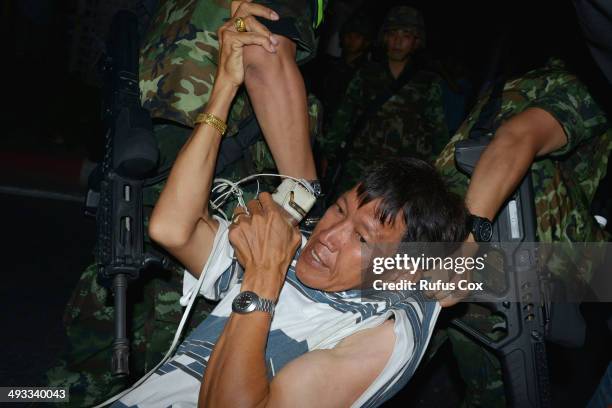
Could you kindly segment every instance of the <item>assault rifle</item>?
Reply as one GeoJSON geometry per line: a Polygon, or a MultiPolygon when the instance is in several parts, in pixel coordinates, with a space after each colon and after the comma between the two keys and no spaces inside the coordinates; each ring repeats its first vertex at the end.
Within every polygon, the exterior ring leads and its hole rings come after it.
{"type": "Polygon", "coordinates": [[[140,106],[138,75],[138,20],[132,12],[122,10],[115,15],[111,24],[108,52],[103,68],[105,89],[103,120],[106,131],[105,156],[98,170],[98,179],[87,194],[86,212],[96,216],[97,234],[95,256],[98,267],[98,279],[101,284],[112,289],[114,294],[115,332],[112,357],[112,374],[117,375],[129,375],[129,342],[126,324],[126,292],[129,281],[138,278],[141,272],[152,263],[167,266],[168,257],[144,251],[144,232],[142,190],[145,178],[156,171],[159,153],[153,134],[152,123],[148,112],[140,106]]]}
{"type": "MultiPolygon", "coordinates": [[[[545,334],[550,315],[547,277],[539,271],[537,262],[538,258],[536,242],[536,221],[531,173],[527,172],[519,187],[506,202],[494,221],[493,230],[492,247],[498,245],[505,257],[504,264],[506,279],[506,290],[493,296],[492,301],[478,302],[494,314],[502,316],[506,322],[506,335],[500,339],[494,339],[460,319],[455,319],[452,324],[496,353],[502,364],[508,402],[513,407],[522,407],[544,408],[550,406],[549,376],[546,357],[545,334]]],[[[470,176],[489,141],[483,138],[479,140],[467,140],[458,143],[455,150],[455,160],[459,169],[470,176]]]]}

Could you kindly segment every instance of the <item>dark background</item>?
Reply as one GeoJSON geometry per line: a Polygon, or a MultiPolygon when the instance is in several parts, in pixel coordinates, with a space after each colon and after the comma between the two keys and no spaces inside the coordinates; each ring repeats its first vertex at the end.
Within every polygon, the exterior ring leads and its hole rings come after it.
{"type": "MultiPolygon", "coordinates": [[[[0,367],[0,385],[41,385],[43,372],[51,365],[63,346],[62,313],[81,272],[92,261],[95,227],[93,220],[84,217],[82,201],[85,190],[82,169],[101,158],[100,83],[97,73],[98,60],[104,49],[104,39],[112,11],[137,1],[106,0],[4,0],[0,6],[0,32],[3,73],[0,88],[4,102],[0,115],[0,186],[2,283],[0,287],[0,325],[3,329],[0,344],[4,363],[0,367]]],[[[423,10],[427,27],[428,43],[427,57],[433,60],[451,57],[464,66],[475,89],[483,82],[492,55],[499,47],[501,36],[506,38],[506,57],[516,71],[540,64],[549,54],[562,54],[593,83],[600,80],[585,47],[570,1],[422,1],[410,3],[423,10]]],[[[551,368],[553,377],[555,406],[583,406],[593,391],[610,357],[610,336],[603,325],[601,305],[583,305],[589,325],[587,343],[582,349],[566,351],[551,346],[551,368]]],[[[388,405],[451,407],[458,405],[463,391],[448,345],[432,363],[420,371],[404,392],[388,405]]],[[[389,7],[400,2],[379,0],[364,3],[368,14],[379,24],[389,7]]],[[[321,58],[306,66],[307,82],[317,81],[321,58]]],[[[320,31],[324,40],[329,28],[324,24],[320,31]]],[[[592,87],[609,93],[605,85],[592,87]]]]}

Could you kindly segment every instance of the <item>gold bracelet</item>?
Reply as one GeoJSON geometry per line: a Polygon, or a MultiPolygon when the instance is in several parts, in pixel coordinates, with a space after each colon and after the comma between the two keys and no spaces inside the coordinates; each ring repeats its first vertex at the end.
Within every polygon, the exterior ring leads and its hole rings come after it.
{"type": "Polygon", "coordinates": [[[195,124],[204,123],[209,125],[215,128],[222,136],[226,132],[227,124],[222,120],[216,116],[212,114],[208,113],[201,113],[196,117],[195,124]]]}

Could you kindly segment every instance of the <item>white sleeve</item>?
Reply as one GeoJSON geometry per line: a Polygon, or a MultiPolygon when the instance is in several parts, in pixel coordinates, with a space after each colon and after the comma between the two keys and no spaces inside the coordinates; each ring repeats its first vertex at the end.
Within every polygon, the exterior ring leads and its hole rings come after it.
{"type": "MultiPolygon", "coordinates": [[[[228,232],[229,222],[217,216],[213,216],[219,223],[219,227],[214,239],[212,250],[207,262],[202,271],[203,277],[203,282],[199,293],[210,300],[218,300],[222,298],[225,293],[237,280],[236,268],[232,267],[233,261],[234,250],[229,241],[228,232]]],[[[180,301],[183,306],[187,304],[189,297],[199,281],[189,271],[185,270],[183,281],[183,296],[180,301]]]]}

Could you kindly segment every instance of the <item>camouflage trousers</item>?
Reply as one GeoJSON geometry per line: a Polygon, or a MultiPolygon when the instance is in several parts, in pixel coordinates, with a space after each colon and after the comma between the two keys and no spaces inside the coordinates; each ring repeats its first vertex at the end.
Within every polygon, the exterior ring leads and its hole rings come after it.
{"type": "MultiPolygon", "coordinates": [[[[464,396],[461,406],[463,408],[501,408],[506,407],[506,402],[501,363],[497,357],[485,347],[476,342],[461,331],[449,325],[436,329],[433,335],[423,362],[425,364],[432,359],[443,344],[448,341],[452,348],[452,353],[457,363],[460,376],[464,384],[464,396]]],[[[482,332],[486,333],[492,337],[496,335],[490,328],[501,321],[498,317],[485,315],[480,308],[468,306],[467,311],[461,316],[462,320],[482,332]]]]}

